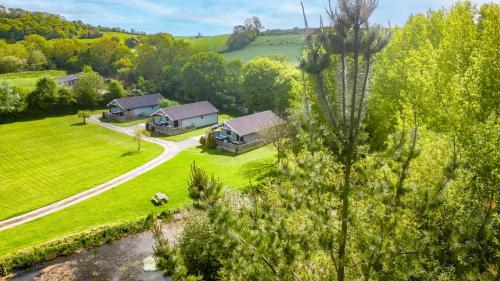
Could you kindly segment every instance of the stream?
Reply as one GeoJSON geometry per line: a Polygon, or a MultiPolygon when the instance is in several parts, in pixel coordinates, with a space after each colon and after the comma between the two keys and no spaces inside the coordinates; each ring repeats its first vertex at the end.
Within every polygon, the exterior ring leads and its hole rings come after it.
{"type": "MultiPolygon", "coordinates": [[[[109,280],[113,281],[124,280],[150,281],[155,280],[171,280],[171,278],[164,277],[162,272],[157,270],[154,264],[153,251],[154,239],[152,233],[148,231],[134,236],[127,237],[117,241],[94,248],[84,250],[78,253],[57,258],[53,260],[41,263],[33,268],[29,268],[23,271],[18,271],[12,276],[12,280],[24,281],[33,280],[39,281],[80,280],[90,281],[105,280],[109,280]]],[[[163,226],[164,235],[171,241],[173,241],[180,228],[178,223],[171,223],[163,226]]]]}

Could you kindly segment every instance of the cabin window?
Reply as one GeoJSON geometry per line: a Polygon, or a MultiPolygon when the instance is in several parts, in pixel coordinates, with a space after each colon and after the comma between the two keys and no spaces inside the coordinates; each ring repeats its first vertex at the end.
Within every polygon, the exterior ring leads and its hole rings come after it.
{"type": "Polygon", "coordinates": [[[128,112],[132,111],[130,110],[132,109],[127,109],[128,112]]]}
{"type": "Polygon", "coordinates": [[[151,108],[154,109],[154,107],[156,106],[152,105],[151,108]]]}
{"type": "Polygon", "coordinates": [[[202,115],[199,117],[202,119],[205,117],[202,115]]]}

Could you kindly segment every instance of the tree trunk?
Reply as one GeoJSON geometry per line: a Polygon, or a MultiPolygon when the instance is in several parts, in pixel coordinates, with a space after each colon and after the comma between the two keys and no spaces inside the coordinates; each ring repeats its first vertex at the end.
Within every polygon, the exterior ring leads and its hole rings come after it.
{"type": "Polygon", "coordinates": [[[344,184],[341,197],[342,199],[341,220],[342,220],[340,237],[338,257],[337,280],[341,281],[345,280],[346,248],[346,244],[348,231],[349,201],[350,184],[351,170],[351,156],[349,152],[344,173],[344,184]]]}

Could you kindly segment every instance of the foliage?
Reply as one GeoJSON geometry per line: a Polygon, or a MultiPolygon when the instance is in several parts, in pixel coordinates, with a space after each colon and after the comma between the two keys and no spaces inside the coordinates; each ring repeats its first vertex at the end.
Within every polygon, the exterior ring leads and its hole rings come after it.
{"type": "Polygon", "coordinates": [[[29,105],[32,108],[36,108],[48,113],[52,111],[58,104],[60,99],[59,95],[58,86],[57,82],[53,78],[49,77],[43,77],[37,81],[36,88],[31,94],[28,99],[29,105]]]}
{"type": "Polygon", "coordinates": [[[222,189],[222,185],[212,174],[212,178],[208,178],[205,171],[198,167],[194,161],[191,166],[191,173],[190,180],[188,185],[188,189],[190,198],[196,201],[198,205],[209,204],[213,204],[218,198],[222,189]]]}
{"type": "Polygon", "coordinates": [[[25,106],[24,101],[24,96],[21,94],[19,89],[12,86],[9,82],[4,80],[0,80],[0,115],[7,115],[13,113],[22,112],[25,106]]]}
{"type": "Polygon", "coordinates": [[[396,30],[390,44],[376,59],[374,67],[381,70],[374,73],[371,96],[369,102],[367,125],[372,138],[372,146],[379,148],[383,146],[385,138],[391,133],[396,122],[395,115],[407,101],[412,99],[418,102],[421,118],[438,130],[445,131],[467,115],[474,120],[484,120],[493,112],[497,112],[497,103],[494,97],[498,91],[500,67],[489,62],[500,59],[500,52],[495,44],[500,38],[495,26],[500,22],[498,5],[483,5],[479,11],[468,3],[455,4],[449,11],[432,11],[427,16],[417,15],[411,17],[403,28],[396,30]],[[463,107],[464,103],[469,104],[470,108],[463,107]]]}
{"type": "Polygon", "coordinates": [[[13,72],[19,71],[25,65],[25,61],[24,61],[20,58],[13,56],[6,56],[1,58],[0,59],[0,73],[4,73],[13,72]]]}
{"type": "Polygon", "coordinates": [[[44,37],[47,39],[63,38],[82,37],[99,37],[103,35],[98,32],[96,28],[86,25],[81,22],[72,22],[65,20],[59,16],[40,12],[30,12],[16,8],[5,9],[4,7],[0,6],[0,20],[1,24],[0,33],[0,38],[16,41],[23,40],[24,37],[31,34],[36,34],[44,37]]]}
{"type": "Polygon", "coordinates": [[[104,83],[102,77],[97,73],[93,71],[88,72],[83,72],[79,74],[78,79],[74,88],[75,93],[76,97],[78,103],[81,108],[95,108],[99,104],[101,100],[101,96],[100,92],[104,87],[104,83]]]}
{"type": "Polygon", "coordinates": [[[160,108],[163,108],[176,106],[180,105],[180,103],[174,100],[168,99],[162,99],[159,104],[160,108]]]}
{"type": "Polygon", "coordinates": [[[143,138],[147,137],[150,135],[149,131],[144,128],[139,128],[141,127],[137,128],[136,128],[134,132],[134,137],[137,142],[137,151],[140,152],[141,150],[141,145],[143,138]]]}
{"type": "Polygon", "coordinates": [[[226,44],[229,50],[235,50],[240,49],[244,47],[252,42],[256,39],[260,32],[260,31],[264,29],[259,18],[255,16],[246,20],[245,21],[244,25],[238,25],[233,28],[233,32],[226,42],[226,44]]]}
{"type": "Polygon", "coordinates": [[[258,111],[262,111],[271,109],[278,113],[284,113],[286,109],[290,107],[290,101],[300,92],[299,75],[291,66],[268,58],[259,58],[250,62],[245,66],[244,70],[242,86],[242,94],[246,104],[251,112],[258,111]]]}
{"type": "Polygon", "coordinates": [[[90,117],[91,116],[91,112],[88,110],[82,110],[78,111],[77,115],[78,117],[83,119],[83,124],[86,124],[86,119],[90,117]]]}
{"type": "Polygon", "coordinates": [[[109,82],[108,86],[108,90],[104,96],[104,104],[106,104],[112,101],[112,100],[121,98],[126,96],[126,93],[124,88],[121,82],[113,79],[109,82]]]}
{"type": "Polygon", "coordinates": [[[140,44],[140,41],[135,37],[130,37],[126,39],[125,44],[128,48],[133,49],[138,45],[140,44]]]}

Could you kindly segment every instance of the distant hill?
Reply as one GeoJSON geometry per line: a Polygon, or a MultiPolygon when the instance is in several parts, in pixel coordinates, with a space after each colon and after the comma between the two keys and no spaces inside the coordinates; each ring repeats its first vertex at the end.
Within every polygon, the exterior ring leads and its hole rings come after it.
{"type": "MultiPolygon", "coordinates": [[[[114,32],[123,33],[127,31],[119,28],[111,28],[86,24],[81,21],[69,21],[58,15],[40,12],[32,12],[16,8],[8,8],[0,5],[0,39],[4,39],[8,41],[21,41],[26,35],[35,34],[45,37],[46,39],[69,38],[78,38],[82,39],[99,38],[103,36],[103,32],[114,32]]],[[[137,34],[144,34],[139,32],[137,34]]]]}
{"type": "Polygon", "coordinates": [[[264,32],[265,35],[258,36],[256,40],[243,48],[235,51],[226,51],[227,49],[226,42],[230,35],[221,35],[196,38],[192,37],[176,37],[177,39],[181,39],[206,51],[217,52],[223,54],[226,58],[233,59],[238,58],[246,62],[260,56],[267,56],[284,57],[291,63],[297,65],[298,63],[298,58],[301,56],[304,42],[304,36],[298,32],[292,32],[289,30],[277,32],[264,32]]]}

